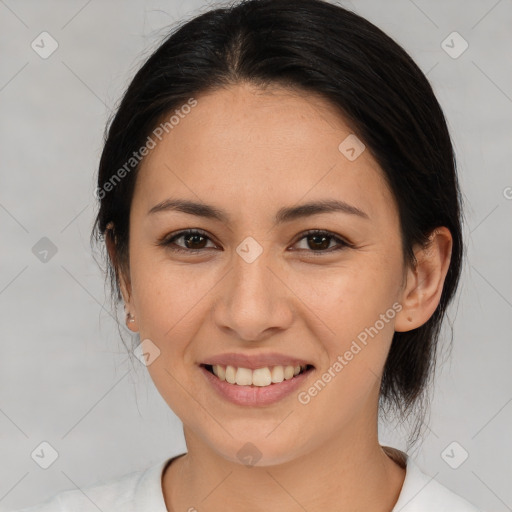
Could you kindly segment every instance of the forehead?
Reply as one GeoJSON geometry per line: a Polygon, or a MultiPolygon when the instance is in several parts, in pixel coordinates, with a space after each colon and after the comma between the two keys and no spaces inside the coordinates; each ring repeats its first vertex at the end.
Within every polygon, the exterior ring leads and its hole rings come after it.
{"type": "MultiPolygon", "coordinates": [[[[139,171],[134,201],[147,210],[170,195],[183,195],[207,203],[218,202],[224,209],[244,205],[246,212],[254,208],[254,213],[272,205],[292,204],[302,200],[337,198],[348,201],[365,211],[373,218],[383,214],[382,209],[393,209],[394,202],[381,170],[369,152],[365,150],[355,159],[346,158],[344,141],[357,142],[351,129],[331,103],[316,95],[304,92],[275,87],[263,90],[248,83],[221,89],[195,97],[197,104],[192,108],[183,110],[179,118],[145,158],[139,171]]],[[[358,153],[361,146],[354,146],[358,153]]]]}

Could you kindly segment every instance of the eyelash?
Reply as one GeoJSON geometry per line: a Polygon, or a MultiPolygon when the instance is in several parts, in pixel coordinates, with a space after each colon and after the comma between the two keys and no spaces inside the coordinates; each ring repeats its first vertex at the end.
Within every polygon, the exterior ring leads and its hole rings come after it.
{"type": "MultiPolygon", "coordinates": [[[[158,241],[157,245],[166,247],[175,252],[193,254],[197,254],[208,249],[209,248],[197,249],[189,249],[178,246],[173,241],[188,235],[197,235],[202,236],[211,241],[210,237],[203,231],[195,229],[190,229],[179,232],[168,237],[164,237],[158,241]]],[[[306,251],[315,256],[319,256],[323,254],[328,254],[348,248],[354,248],[355,246],[329,231],[316,229],[311,229],[301,234],[302,236],[294,243],[297,243],[311,235],[323,235],[338,242],[338,247],[317,251],[305,249],[300,249],[297,251],[306,251]]]]}

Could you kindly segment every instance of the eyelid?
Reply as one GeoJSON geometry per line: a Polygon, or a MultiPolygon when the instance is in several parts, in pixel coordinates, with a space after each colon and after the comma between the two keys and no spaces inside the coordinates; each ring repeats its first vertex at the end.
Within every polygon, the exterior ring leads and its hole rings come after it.
{"type": "Polygon", "coordinates": [[[157,241],[156,245],[161,246],[168,247],[172,250],[178,252],[196,253],[206,250],[204,249],[189,249],[179,246],[174,247],[170,247],[173,243],[173,241],[183,236],[190,235],[198,234],[203,236],[214,243],[211,236],[205,231],[201,229],[197,228],[188,228],[171,234],[169,235],[165,235],[159,239],[157,241]]]}
{"type": "Polygon", "coordinates": [[[293,245],[310,235],[324,235],[334,240],[338,243],[338,247],[336,247],[320,251],[316,251],[305,249],[299,249],[295,251],[304,251],[314,255],[330,254],[336,252],[345,248],[355,248],[355,245],[347,240],[347,239],[331,231],[324,229],[314,228],[300,233],[297,238],[293,245]]]}
{"type": "MultiPolygon", "coordinates": [[[[300,241],[308,236],[317,234],[324,235],[336,241],[339,247],[316,251],[307,249],[296,249],[293,251],[306,252],[315,256],[330,254],[348,248],[355,248],[355,245],[342,236],[325,229],[315,228],[300,233],[292,245],[296,244],[300,241]]],[[[210,235],[204,230],[197,228],[190,228],[166,235],[158,240],[156,245],[167,247],[172,251],[192,254],[196,254],[212,248],[193,249],[189,249],[179,246],[171,247],[175,240],[187,235],[202,235],[210,241],[215,244],[210,235]]]]}

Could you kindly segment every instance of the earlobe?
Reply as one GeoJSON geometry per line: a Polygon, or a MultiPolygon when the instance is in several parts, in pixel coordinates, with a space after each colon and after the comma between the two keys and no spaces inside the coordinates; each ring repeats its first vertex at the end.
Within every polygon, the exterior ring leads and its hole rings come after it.
{"type": "Polygon", "coordinates": [[[403,289],[401,299],[402,311],[396,316],[395,331],[404,332],[417,328],[426,323],[435,311],[439,303],[450,262],[452,246],[452,237],[450,231],[445,227],[437,227],[429,237],[430,241],[427,246],[418,248],[415,252],[417,262],[414,268],[408,268],[407,273],[406,283],[403,289]]]}
{"type": "Polygon", "coordinates": [[[138,329],[135,316],[135,313],[132,313],[133,308],[133,304],[131,304],[131,295],[126,285],[123,272],[118,271],[118,277],[120,285],[121,291],[125,304],[124,308],[126,317],[125,321],[126,325],[130,330],[134,332],[138,332],[138,329]]]}
{"type": "Polygon", "coordinates": [[[124,307],[126,319],[125,321],[127,327],[134,332],[138,332],[138,329],[135,323],[135,316],[130,313],[126,305],[126,303],[124,307]]]}
{"type": "Polygon", "coordinates": [[[396,315],[394,330],[398,332],[405,332],[418,327],[415,321],[417,311],[417,295],[416,293],[418,281],[418,277],[416,267],[412,268],[410,266],[407,270],[406,283],[403,288],[400,302],[401,308],[400,312],[396,315]]]}
{"type": "Polygon", "coordinates": [[[125,276],[118,262],[115,244],[115,237],[113,228],[113,224],[112,222],[107,225],[107,230],[105,238],[107,249],[112,266],[113,265],[119,285],[124,304],[124,308],[126,317],[125,321],[128,328],[134,332],[138,332],[135,319],[135,315],[129,311],[133,308],[130,304],[131,300],[131,292],[130,294],[131,287],[126,283],[125,276]]]}

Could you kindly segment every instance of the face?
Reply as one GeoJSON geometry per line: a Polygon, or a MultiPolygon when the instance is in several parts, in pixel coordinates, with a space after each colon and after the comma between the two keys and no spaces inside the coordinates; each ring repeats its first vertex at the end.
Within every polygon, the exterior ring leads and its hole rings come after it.
{"type": "Polygon", "coordinates": [[[360,148],[344,141],[353,131],[325,100],[279,88],[264,91],[249,85],[239,85],[196,97],[197,105],[170,130],[144,160],[136,182],[130,217],[130,269],[123,282],[123,295],[136,319],[129,328],[139,332],[150,354],[149,372],[160,394],[183,422],[186,436],[228,460],[241,462],[245,451],[254,450],[262,465],[290,461],[344,437],[345,441],[375,429],[380,378],[390,346],[401,296],[404,272],[397,208],[380,169],[367,149],[354,159],[360,148]],[[173,207],[152,209],[168,200],[198,203],[203,209],[173,207]],[[338,204],[338,208],[299,208],[308,203],[338,204]],[[295,367],[306,369],[294,377],[295,367]]]}

